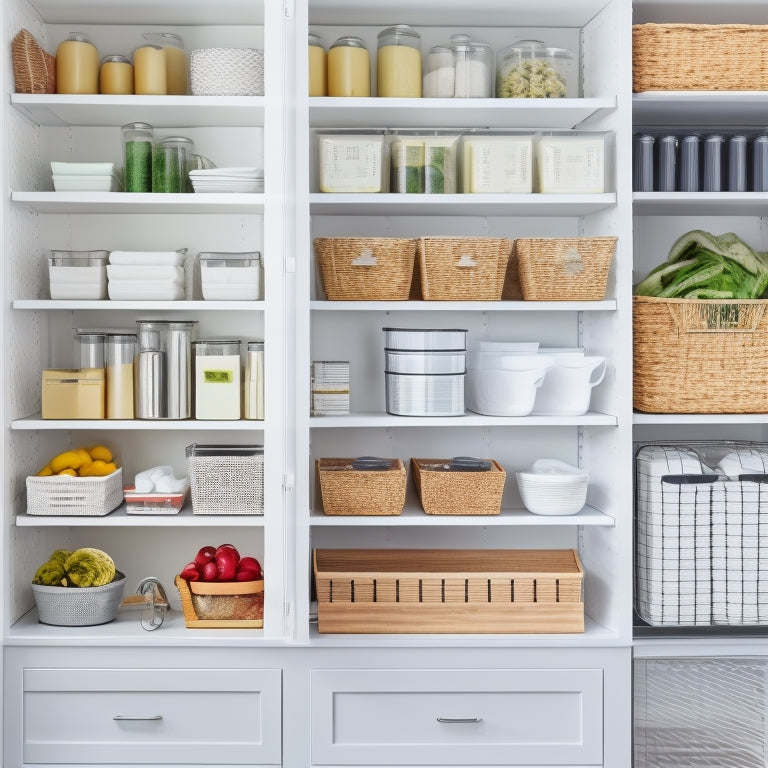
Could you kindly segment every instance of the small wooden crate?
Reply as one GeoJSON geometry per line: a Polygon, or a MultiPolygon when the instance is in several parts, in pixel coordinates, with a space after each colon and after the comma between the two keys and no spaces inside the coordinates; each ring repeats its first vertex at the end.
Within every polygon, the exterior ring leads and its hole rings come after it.
{"type": "Polygon", "coordinates": [[[584,631],[584,610],[582,594],[583,570],[576,550],[526,550],[314,549],[313,554],[319,633],[578,633],[584,631]]]}
{"type": "Polygon", "coordinates": [[[401,459],[394,459],[392,469],[380,470],[357,470],[352,467],[353,459],[339,458],[321,458],[316,461],[316,470],[319,481],[324,513],[328,515],[401,515],[405,503],[406,487],[406,469],[401,459]]]}
{"type": "Polygon", "coordinates": [[[768,300],[669,299],[636,295],[633,299],[633,401],[635,410],[654,413],[768,413],[768,300]]]}
{"type": "Polygon", "coordinates": [[[422,237],[418,239],[417,254],[418,274],[423,300],[468,301],[497,301],[501,299],[511,248],[511,240],[506,238],[478,237],[422,237]]]}
{"type": "Polygon", "coordinates": [[[411,290],[416,252],[416,240],[400,238],[331,237],[314,239],[313,246],[323,288],[329,301],[407,301],[411,290]]]}
{"type": "Polygon", "coordinates": [[[191,628],[262,628],[264,607],[264,580],[242,582],[188,582],[178,574],[174,579],[181,598],[186,627],[191,628]]]}
{"type": "Polygon", "coordinates": [[[646,24],[633,25],[633,91],[680,90],[768,90],[768,69],[765,65],[765,52],[768,47],[768,25],[730,24],[646,24]]]}
{"type": "Polygon", "coordinates": [[[450,459],[423,459],[411,458],[411,466],[414,483],[423,509],[427,514],[440,515],[494,515],[500,513],[506,472],[495,460],[491,460],[491,470],[478,472],[470,471],[448,471],[436,469],[436,465],[450,464],[450,459]]]}
{"type": "Polygon", "coordinates": [[[522,238],[515,240],[515,251],[523,299],[537,301],[599,301],[605,298],[609,270],[618,238],[607,236],[603,237],[522,238]]]}

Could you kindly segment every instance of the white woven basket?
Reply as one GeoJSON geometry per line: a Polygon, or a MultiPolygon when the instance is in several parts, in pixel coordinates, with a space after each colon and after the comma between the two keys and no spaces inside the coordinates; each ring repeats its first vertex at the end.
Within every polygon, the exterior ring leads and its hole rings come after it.
{"type": "Polygon", "coordinates": [[[221,453],[216,455],[195,455],[195,446],[188,446],[186,450],[193,514],[210,515],[258,515],[264,513],[264,501],[263,486],[264,464],[263,451],[249,455],[244,451],[238,452],[238,446],[232,446],[232,453],[227,453],[226,447],[222,447],[221,453]]]}
{"type": "Polygon", "coordinates": [[[207,48],[193,50],[190,55],[190,85],[192,94],[200,96],[264,96],[264,54],[262,50],[253,48],[207,48]]]}
{"type": "Polygon", "coordinates": [[[40,623],[59,626],[89,626],[107,623],[115,618],[119,607],[122,601],[126,578],[124,574],[118,571],[113,581],[106,585],[97,587],[69,587],[32,584],[32,588],[37,607],[40,623]]]}
{"type": "Polygon", "coordinates": [[[27,514],[45,516],[103,516],[117,508],[124,500],[122,485],[122,468],[118,468],[114,473],[101,477],[74,477],[58,475],[41,477],[37,476],[26,477],[27,501],[27,514]]]}

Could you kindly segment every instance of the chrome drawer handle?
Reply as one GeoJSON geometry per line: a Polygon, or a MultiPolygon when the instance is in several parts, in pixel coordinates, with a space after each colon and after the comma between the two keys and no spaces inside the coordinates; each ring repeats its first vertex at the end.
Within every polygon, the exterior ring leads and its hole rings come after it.
{"type": "Polygon", "coordinates": [[[442,717],[438,716],[436,720],[441,723],[478,723],[482,721],[482,718],[477,717],[463,718],[458,718],[442,717]]]}
{"type": "Polygon", "coordinates": [[[114,715],[112,720],[119,721],[155,721],[162,720],[163,716],[159,714],[155,715],[147,716],[136,716],[114,715]]]}

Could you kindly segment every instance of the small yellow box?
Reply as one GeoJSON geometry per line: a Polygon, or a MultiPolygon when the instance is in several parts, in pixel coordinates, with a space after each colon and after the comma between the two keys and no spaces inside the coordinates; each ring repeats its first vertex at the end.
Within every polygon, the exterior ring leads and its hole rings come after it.
{"type": "Polygon", "coordinates": [[[58,369],[42,370],[42,419],[105,419],[105,371],[101,368],[90,368],[86,369],[58,369]]]}

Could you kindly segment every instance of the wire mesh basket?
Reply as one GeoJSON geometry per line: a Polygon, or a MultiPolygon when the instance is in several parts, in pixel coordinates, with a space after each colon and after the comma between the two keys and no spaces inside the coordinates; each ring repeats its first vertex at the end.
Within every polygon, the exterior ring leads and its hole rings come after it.
{"type": "Polygon", "coordinates": [[[38,610],[39,619],[41,623],[59,626],[90,626],[108,623],[115,618],[122,600],[126,579],[125,575],[118,571],[113,581],[106,585],[95,587],[69,587],[32,584],[32,590],[38,610]]]}
{"type": "Polygon", "coordinates": [[[264,475],[263,446],[249,445],[209,445],[193,444],[186,447],[186,452],[193,514],[229,515],[264,514],[264,475]]]}
{"type": "Polygon", "coordinates": [[[638,444],[635,455],[635,608],[639,618],[653,626],[768,625],[768,443],[722,442],[638,444]]]}

